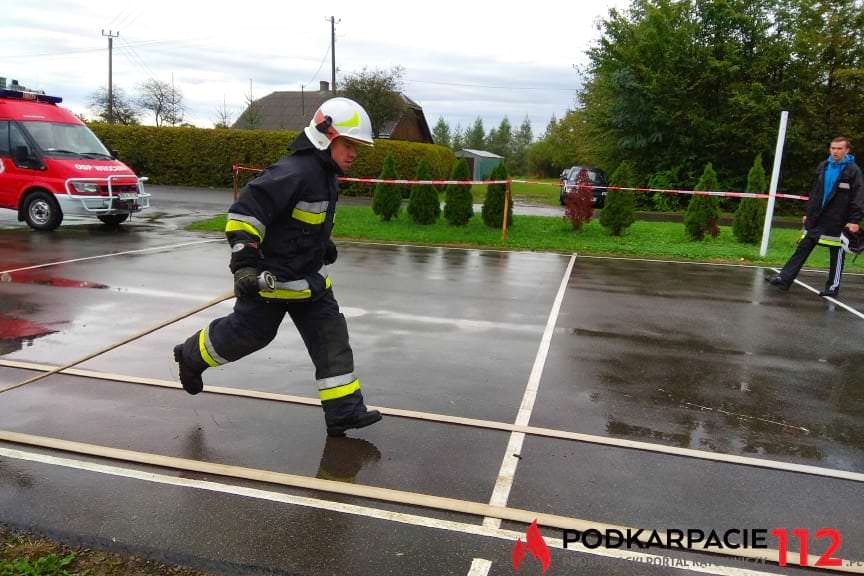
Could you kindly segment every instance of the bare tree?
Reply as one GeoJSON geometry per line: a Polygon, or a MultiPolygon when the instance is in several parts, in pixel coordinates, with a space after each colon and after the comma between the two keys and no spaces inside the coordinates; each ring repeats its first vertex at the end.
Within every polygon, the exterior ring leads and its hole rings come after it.
{"type": "Polygon", "coordinates": [[[369,71],[366,67],[361,72],[344,77],[341,83],[341,94],[356,101],[362,105],[369,114],[372,125],[374,135],[378,136],[384,125],[389,121],[398,119],[405,105],[400,93],[402,89],[402,77],[405,71],[401,66],[397,66],[388,71],[377,69],[369,71]]]}
{"type": "Polygon", "coordinates": [[[248,129],[257,129],[260,123],[260,112],[256,101],[254,97],[252,81],[250,78],[249,91],[245,96],[246,109],[241,115],[238,121],[239,124],[248,129]]]}
{"type": "Polygon", "coordinates": [[[229,108],[228,109],[224,94],[223,96],[223,102],[222,106],[216,109],[216,121],[214,124],[214,128],[230,128],[233,121],[233,113],[229,108]]]}
{"type": "MultiPolygon", "coordinates": [[[[125,125],[137,125],[140,123],[138,118],[139,112],[135,102],[127,97],[124,90],[118,86],[112,88],[113,112],[113,119],[114,123],[125,125]]],[[[110,121],[108,113],[108,92],[106,87],[101,87],[89,96],[89,107],[96,115],[99,121],[106,122],[110,121]]]]}
{"type": "Polygon", "coordinates": [[[185,107],[182,93],[179,88],[175,87],[172,73],[172,80],[168,97],[168,104],[165,116],[165,124],[170,124],[171,126],[184,125],[185,107]]]}
{"type": "Polygon", "coordinates": [[[183,122],[185,108],[181,91],[168,83],[151,78],[139,86],[138,105],[143,109],[153,114],[156,126],[170,125],[174,126],[183,122]]]}

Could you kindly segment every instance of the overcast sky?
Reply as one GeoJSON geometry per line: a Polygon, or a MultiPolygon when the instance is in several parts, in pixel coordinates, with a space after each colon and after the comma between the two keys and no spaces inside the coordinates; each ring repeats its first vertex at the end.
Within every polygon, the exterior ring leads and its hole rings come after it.
{"type": "Polygon", "coordinates": [[[88,96],[101,86],[107,86],[108,49],[102,30],[121,34],[114,42],[113,83],[133,95],[141,82],[151,77],[173,83],[182,90],[187,108],[186,119],[198,126],[211,127],[224,100],[235,118],[242,110],[251,82],[256,99],[276,90],[318,90],[319,80],[330,80],[330,24],[324,19],[332,14],[342,21],[336,26],[336,74],[400,65],[405,68],[404,92],[422,106],[431,128],[441,115],[452,126],[467,127],[480,115],[487,131],[506,115],[515,127],[528,115],[535,134],[542,133],[552,114],[560,118],[573,105],[581,74],[574,67],[586,64],[585,49],[598,38],[597,20],[606,16],[610,7],[626,8],[627,0],[553,2],[540,0],[509,7],[504,3],[438,1],[424,4],[404,2],[308,2],[278,1],[189,3],[174,1],[41,0],[37,2],[10,2],[4,2],[0,40],[0,76],[17,79],[24,85],[64,97],[64,106],[89,115],[88,96]]]}

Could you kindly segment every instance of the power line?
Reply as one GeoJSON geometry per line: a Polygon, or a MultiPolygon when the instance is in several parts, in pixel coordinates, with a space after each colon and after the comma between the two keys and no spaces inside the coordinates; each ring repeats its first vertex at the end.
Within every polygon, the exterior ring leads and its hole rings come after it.
{"type": "MultiPolygon", "coordinates": [[[[61,51],[19,55],[7,56],[3,57],[5,60],[60,56],[70,54],[94,52],[98,52],[106,50],[105,48],[90,48],[92,49],[70,50],[65,50],[61,51]]],[[[196,40],[185,41],[179,42],[175,40],[154,40],[135,43],[125,43],[129,46],[151,46],[161,44],[165,44],[186,43],[195,42],[196,40]]]]}
{"type": "Polygon", "coordinates": [[[122,47],[124,55],[125,56],[151,79],[155,79],[156,76],[146,63],[146,62],[138,53],[132,45],[123,39],[121,39],[122,47]]]}
{"type": "Polygon", "coordinates": [[[130,6],[128,6],[123,9],[108,23],[107,27],[111,27],[115,22],[116,21],[128,11],[126,10],[130,10],[130,6]]]}
{"type": "Polygon", "coordinates": [[[318,68],[312,77],[305,85],[310,85],[318,76],[323,65],[330,51],[330,44],[328,44],[327,48],[318,68]]]}

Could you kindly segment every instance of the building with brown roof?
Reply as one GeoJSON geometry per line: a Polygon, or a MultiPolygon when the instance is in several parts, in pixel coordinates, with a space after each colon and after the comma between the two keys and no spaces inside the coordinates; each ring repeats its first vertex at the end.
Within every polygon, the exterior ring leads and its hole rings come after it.
{"type": "MultiPolygon", "coordinates": [[[[255,101],[253,112],[248,107],[232,126],[231,128],[299,131],[308,125],[313,113],[325,100],[334,97],[327,81],[320,81],[319,91],[280,91],[274,92],[255,101]]],[[[429,143],[433,143],[433,138],[421,106],[400,92],[405,105],[399,118],[382,126],[378,138],[429,143]]]]}

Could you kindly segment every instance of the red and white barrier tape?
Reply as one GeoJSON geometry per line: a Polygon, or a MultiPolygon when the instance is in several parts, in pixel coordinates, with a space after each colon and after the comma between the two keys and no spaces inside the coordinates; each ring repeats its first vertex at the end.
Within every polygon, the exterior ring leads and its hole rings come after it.
{"type": "MultiPolygon", "coordinates": [[[[376,184],[413,185],[439,185],[458,184],[465,185],[506,184],[509,180],[411,180],[397,179],[393,180],[370,178],[338,177],[339,182],[348,182],[376,184]]],[[[607,186],[580,185],[591,189],[624,190],[638,192],[658,192],[668,194],[703,195],[708,196],[747,198],[769,199],[770,195],[764,194],[719,191],[703,191],[672,189],[638,188],[607,186]]],[[[538,184],[542,185],[560,187],[560,184],[553,183],[518,179],[513,179],[508,182],[523,184],[538,184]]],[[[776,198],[791,199],[805,201],[810,198],[805,196],[786,194],[775,194],[776,198]]],[[[236,165],[232,167],[235,172],[259,172],[263,170],[236,165]]],[[[567,185],[568,190],[576,189],[579,185],[567,185]]]]}
{"type": "MultiPolygon", "coordinates": [[[[671,194],[679,194],[698,195],[728,197],[768,199],[771,195],[765,194],[718,191],[701,191],[689,190],[667,189],[643,188],[638,188],[607,186],[581,185],[577,184],[567,186],[568,190],[576,189],[580,186],[584,186],[591,189],[622,190],[641,192],[657,192],[671,194]]],[[[805,196],[785,194],[776,194],[775,198],[783,198],[807,201],[809,197],[805,196]]],[[[513,182],[518,182],[514,179],[513,182]]]]}
{"type": "Polygon", "coordinates": [[[506,184],[508,180],[415,180],[389,180],[370,178],[339,177],[338,180],[345,182],[371,183],[394,184],[440,185],[455,184],[465,185],[500,184],[506,184]]]}

